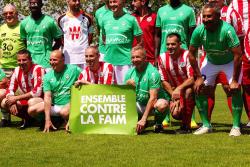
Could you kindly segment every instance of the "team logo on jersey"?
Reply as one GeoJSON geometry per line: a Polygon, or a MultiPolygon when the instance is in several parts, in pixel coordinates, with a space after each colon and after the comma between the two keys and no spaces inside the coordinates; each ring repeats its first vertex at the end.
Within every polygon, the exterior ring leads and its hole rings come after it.
{"type": "Polygon", "coordinates": [[[226,13],[222,13],[221,16],[222,17],[226,17],[227,14],[226,13]]]}
{"type": "Polygon", "coordinates": [[[152,17],[148,17],[147,20],[147,22],[151,22],[152,21],[152,17]]]}
{"type": "Polygon", "coordinates": [[[99,76],[100,74],[100,77],[102,77],[104,76],[103,72],[100,72],[99,76]]]}
{"type": "Polygon", "coordinates": [[[65,80],[69,80],[70,77],[69,74],[66,74],[65,78],[67,79],[65,80]]]}
{"type": "Polygon", "coordinates": [[[183,16],[184,14],[185,13],[181,12],[180,11],[179,16],[183,16]]]}
{"type": "Polygon", "coordinates": [[[126,22],[122,22],[121,25],[124,26],[126,25],[126,22]]]}
{"type": "Polygon", "coordinates": [[[185,62],[181,62],[180,65],[180,67],[185,67],[185,62]]]}
{"type": "Polygon", "coordinates": [[[52,78],[51,77],[50,82],[54,82],[54,79],[52,78]]]}
{"type": "Polygon", "coordinates": [[[69,32],[72,40],[79,39],[80,34],[81,30],[80,26],[76,26],[72,27],[69,27],[69,32]]]}

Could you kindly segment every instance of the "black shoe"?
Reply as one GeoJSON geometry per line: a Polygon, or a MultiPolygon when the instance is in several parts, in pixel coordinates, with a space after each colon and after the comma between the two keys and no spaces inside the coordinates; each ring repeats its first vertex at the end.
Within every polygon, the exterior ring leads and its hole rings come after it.
{"type": "Polygon", "coordinates": [[[22,122],[23,122],[19,128],[19,130],[23,130],[27,128],[28,126],[29,128],[31,124],[30,121],[23,120],[22,122]]]}
{"type": "Polygon", "coordinates": [[[163,131],[163,127],[162,124],[158,124],[160,125],[157,124],[155,125],[154,126],[154,131],[155,133],[159,133],[163,131]]]}
{"type": "Polygon", "coordinates": [[[192,130],[189,128],[181,126],[179,130],[178,128],[176,131],[176,134],[188,134],[192,133],[192,130]]]}
{"type": "Polygon", "coordinates": [[[0,127],[9,127],[11,123],[11,121],[10,120],[2,119],[1,118],[0,127]]]}

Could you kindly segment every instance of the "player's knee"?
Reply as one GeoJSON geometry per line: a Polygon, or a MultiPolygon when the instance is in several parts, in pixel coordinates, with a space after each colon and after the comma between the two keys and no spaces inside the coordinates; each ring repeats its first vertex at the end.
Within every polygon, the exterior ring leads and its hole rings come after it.
{"type": "Polygon", "coordinates": [[[185,91],[185,98],[188,99],[193,99],[193,92],[192,88],[187,88],[185,91]]]}
{"type": "Polygon", "coordinates": [[[163,112],[167,111],[166,110],[169,106],[169,104],[167,100],[163,99],[158,99],[154,106],[154,108],[158,110],[158,111],[163,113],[163,112]]]}

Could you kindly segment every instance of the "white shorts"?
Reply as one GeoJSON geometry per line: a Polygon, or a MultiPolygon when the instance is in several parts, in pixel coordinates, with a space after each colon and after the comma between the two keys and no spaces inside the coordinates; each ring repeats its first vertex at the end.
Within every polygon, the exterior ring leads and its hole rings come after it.
{"type": "MultiPolygon", "coordinates": [[[[220,72],[224,72],[226,75],[227,80],[229,83],[229,85],[232,81],[233,77],[234,63],[234,61],[229,62],[231,63],[220,65],[215,65],[211,63],[205,58],[203,62],[202,61],[201,69],[201,73],[204,78],[204,82],[206,86],[213,86],[215,85],[215,81],[218,73],[220,72]]],[[[242,78],[242,69],[239,77],[238,82],[240,85],[242,78]]]]}
{"type": "Polygon", "coordinates": [[[125,76],[127,72],[132,66],[133,65],[116,65],[118,66],[114,66],[115,76],[116,77],[117,85],[124,85],[124,82],[125,76]]]}
{"type": "Polygon", "coordinates": [[[62,109],[63,108],[67,105],[53,105],[52,107],[51,105],[51,110],[50,115],[53,116],[60,116],[60,112],[62,109]]]}

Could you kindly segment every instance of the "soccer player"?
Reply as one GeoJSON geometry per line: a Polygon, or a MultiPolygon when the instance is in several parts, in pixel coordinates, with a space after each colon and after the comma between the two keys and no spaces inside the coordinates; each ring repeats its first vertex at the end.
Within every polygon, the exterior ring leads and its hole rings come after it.
{"type": "Polygon", "coordinates": [[[8,122],[10,117],[8,116],[8,112],[23,119],[23,125],[19,128],[24,129],[27,125],[30,117],[28,115],[27,110],[29,106],[35,103],[42,101],[42,78],[44,74],[44,69],[39,65],[33,64],[30,52],[27,50],[21,50],[17,52],[17,57],[18,67],[15,68],[13,73],[11,77],[9,86],[6,92],[6,98],[2,100],[1,105],[5,112],[7,112],[7,113],[3,113],[3,117],[2,121],[8,122]],[[15,94],[17,90],[19,90],[19,94],[17,95],[15,94]]]}
{"type": "Polygon", "coordinates": [[[20,38],[20,23],[18,19],[18,14],[17,10],[15,6],[11,4],[7,4],[3,9],[3,16],[5,23],[1,26],[0,27],[0,46],[1,54],[0,63],[0,67],[6,74],[9,79],[11,75],[12,74],[15,67],[17,67],[17,57],[16,55],[17,51],[21,50],[25,48],[25,46],[23,42],[20,38]]]}
{"type": "Polygon", "coordinates": [[[35,64],[39,64],[40,65],[44,68],[50,68],[49,60],[50,54],[52,50],[60,48],[61,44],[61,41],[62,33],[60,29],[57,25],[55,21],[49,16],[42,13],[41,9],[43,5],[42,0],[29,0],[29,7],[31,14],[31,15],[27,17],[21,22],[20,31],[21,35],[21,39],[24,40],[28,50],[31,52],[32,59],[35,64]],[[54,46],[53,44],[54,41],[54,46]]]}
{"type": "MultiPolygon", "coordinates": [[[[148,6],[149,4],[149,0],[133,0],[132,3],[132,5],[135,11],[135,12],[131,14],[136,17],[137,21],[138,22],[143,33],[143,41],[144,47],[146,51],[146,61],[152,63],[150,64],[154,64],[155,63],[155,59],[154,55],[155,51],[154,46],[151,44],[154,44],[155,29],[156,17],[156,13],[151,11],[150,7],[148,6]]],[[[137,44],[137,42],[135,39],[133,45],[134,46],[138,45],[137,44]]]]}
{"type": "Polygon", "coordinates": [[[67,12],[58,18],[58,23],[60,27],[63,32],[64,37],[63,38],[63,51],[65,58],[65,63],[68,64],[76,64],[83,69],[86,62],[84,56],[83,57],[86,48],[88,47],[91,42],[92,44],[93,28],[93,20],[92,16],[81,9],[81,4],[80,0],[67,0],[68,10],[67,12]]]}
{"type": "Polygon", "coordinates": [[[97,34],[99,35],[98,42],[98,49],[100,53],[100,56],[99,61],[103,61],[104,60],[105,50],[105,46],[102,39],[102,25],[103,25],[102,23],[104,19],[106,14],[112,14],[112,13],[109,6],[109,0],[103,0],[101,1],[105,3],[103,6],[96,10],[95,15],[96,24],[97,28],[97,34]]]}
{"type": "Polygon", "coordinates": [[[112,15],[108,14],[102,22],[102,26],[103,40],[105,44],[106,52],[104,57],[104,61],[109,63],[114,66],[115,76],[118,84],[123,84],[124,77],[129,68],[131,68],[131,57],[130,52],[132,48],[132,44],[134,36],[138,42],[137,46],[138,45],[142,45],[142,41],[141,38],[142,32],[135,18],[129,14],[125,12],[123,8],[124,4],[124,0],[109,0],[109,6],[113,13],[112,15]]]}
{"type": "Polygon", "coordinates": [[[194,79],[193,76],[193,70],[190,65],[188,57],[188,51],[181,48],[181,38],[179,34],[175,33],[170,33],[167,37],[167,43],[166,41],[167,48],[167,52],[160,54],[158,62],[158,68],[161,75],[162,84],[164,89],[170,94],[172,98],[172,102],[170,104],[171,113],[174,118],[181,119],[182,123],[181,128],[176,132],[181,133],[191,133],[191,120],[192,114],[195,104],[193,90],[194,79]]]}
{"type": "MultiPolygon", "coordinates": [[[[243,98],[245,110],[247,114],[248,118],[248,122],[246,126],[249,127],[250,127],[250,102],[249,104],[250,98],[250,88],[249,90],[250,85],[249,76],[250,66],[250,62],[249,49],[247,48],[245,48],[245,51],[242,58],[243,62],[243,67],[242,65],[243,71],[242,83],[243,91],[243,98]]],[[[250,21],[249,17],[250,15],[249,0],[232,0],[232,1],[229,7],[235,9],[241,16],[243,20],[245,32],[249,30],[250,21]]],[[[245,41],[244,46],[247,47],[249,47],[249,36],[248,38],[249,33],[250,32],[248,32],[245,38],[245,41]]]]}
{"type": "Polygon", "coordinates": [[[162,128],[162,122],[165,117],[167,108],[168,109],[169,105],[168,101],[164,98],[166,98],[162,91],[160,93],[161,84],[161,80],[160,75],[157,69],[151,64],[146,61],[146,52],[144,48],[140,46],[137,46],[132,49],[131,53],[131,57],[134,67],[130,69],[127,73],[125,77],[125,81],[124,82],[128,85],[132,85],[136,90],[136,104],[138,115],[138,121],[136,130],[139,135],[144,129],[146,125],[147,117],[148,119],[149,114],[154,113],[155,115],[155,119],[156,123],[155,128],[155,132],[159,132],[162,128]]]}
{"type": "Polygon", "coordinates": [[[167,48],[166,47],[166,38],[169,33],[174,33],[172,32],[179,33],[181,36],[181,43],[182,43],[181,47],[185,49],[188,49],[189,42],[192,32],[195,27],[196,23],[195,22],[195,14],[192,8],[182,3],[181,0],[170,0],[170,4],[168,4],[160,8],[159,9],[157,13],[156,25],[155,42],[155,57],[158,57],[159,53],[165,53],[167,48]]]}
{"type": "MultiPolygon", "coordinates": [[[[220,18],[233,26],[240,41],[241,45],[242,52],[244,52],[244,48],[243,43],[245,32],[243,27],[243,23],[241,17],[237,11],[231,8],[229,8],[224,4],[224,0],[211,0],[207,1],[210,3],[214,3],[219,8],[220,8],[221,13],[221,17],[220,18]]],[[[227,96],[228,105],[231,112],[232,114],[232,97],[230,92],[228,88],[229,88],[229,84],[225,75],[223,72],[220,72],[217,76],[216,81],[215,88],[214,86],[214,91],[211,92],[209,97],[208,98],[208,113],[209,119],[211,119],[212,111],[214,107],[215,99],[215,91],[216,85],[217,83],[221,83],[225,92],[227,96]]],[[[204,56],[206,55],[205,53],[201,59],[201,61],[204,60],[204,56]]],[[[202,20],[202,16],[201,14],[201,19],[199,20],[202,20]]]]}
{"type": "Polygon", "coordinates": [[[196,104],[199,110],[203,124],[203,126],[196,130],[194,134],[198,135],[211,132],[212,130],[210,122],[208,118],[207,103],[207,97],[209,92],[211,92],[211,87],[214,86],[216,77],[219,72],[224,72],[229,82],[229,89],[232,94],[232,104],[233,126],[230,132],[230,136],[241,136],[240,127],[240,122],[243,104],[241,95],[240,91],[241,73],[241,52],[240,43],[238,38],[233,27],[229,24],[221,20],[220,19],[220,9],[213,4],[206,4],[203,9],[202,13],[203,17],[203,24],[198,26],[193,32],[190,44],[189,51],[189,57],[190,63],[193,68],[195,77],[197,77],[195,83],[195,91],[197,95],[196,104]],[[202,64],[201,69],[199,69],[198,64],[196,60],[195,54],[199,46],[203,46],[204,50],[206,53],[206,57],[202,64]]]}
{"type": "MultiPolygon", "coordinates": [[[[43,80],[44,102],[35,104],[29,112],[31,115],[36,116],[40,113],[45,113],[45,123],[44,132],[49,132],[51,128],[56,131],[56,127],[52,123],[51,116],[61,116],[66,122],[68,121],[70,106],[70,95],[71,97],[70,90],[71,86],[73,85],[79,76],[81,69],[75,65],[65,64],[64,56],[62,52],[57,50],[51,52],[50,61],[51,66],[53,70],[49,71],[44,77],[43,80]]],[[[68,130],[68,124],[64,127],[68,130]]]]}
{"type": "Polygon", "coordinates": [[[91,46],[87,48],[85,52],[86,63],[86,67],[81,73],[79,77],[77,82],[74,84],[77,86],[83,84],[108,84],[108,85],[117,83],[116,82],[115,77],[114,70],[112,65],[108,63],[102,62],[99,61],[100,56],[99,52],[97,48],[93,46],[91,46]]]}

